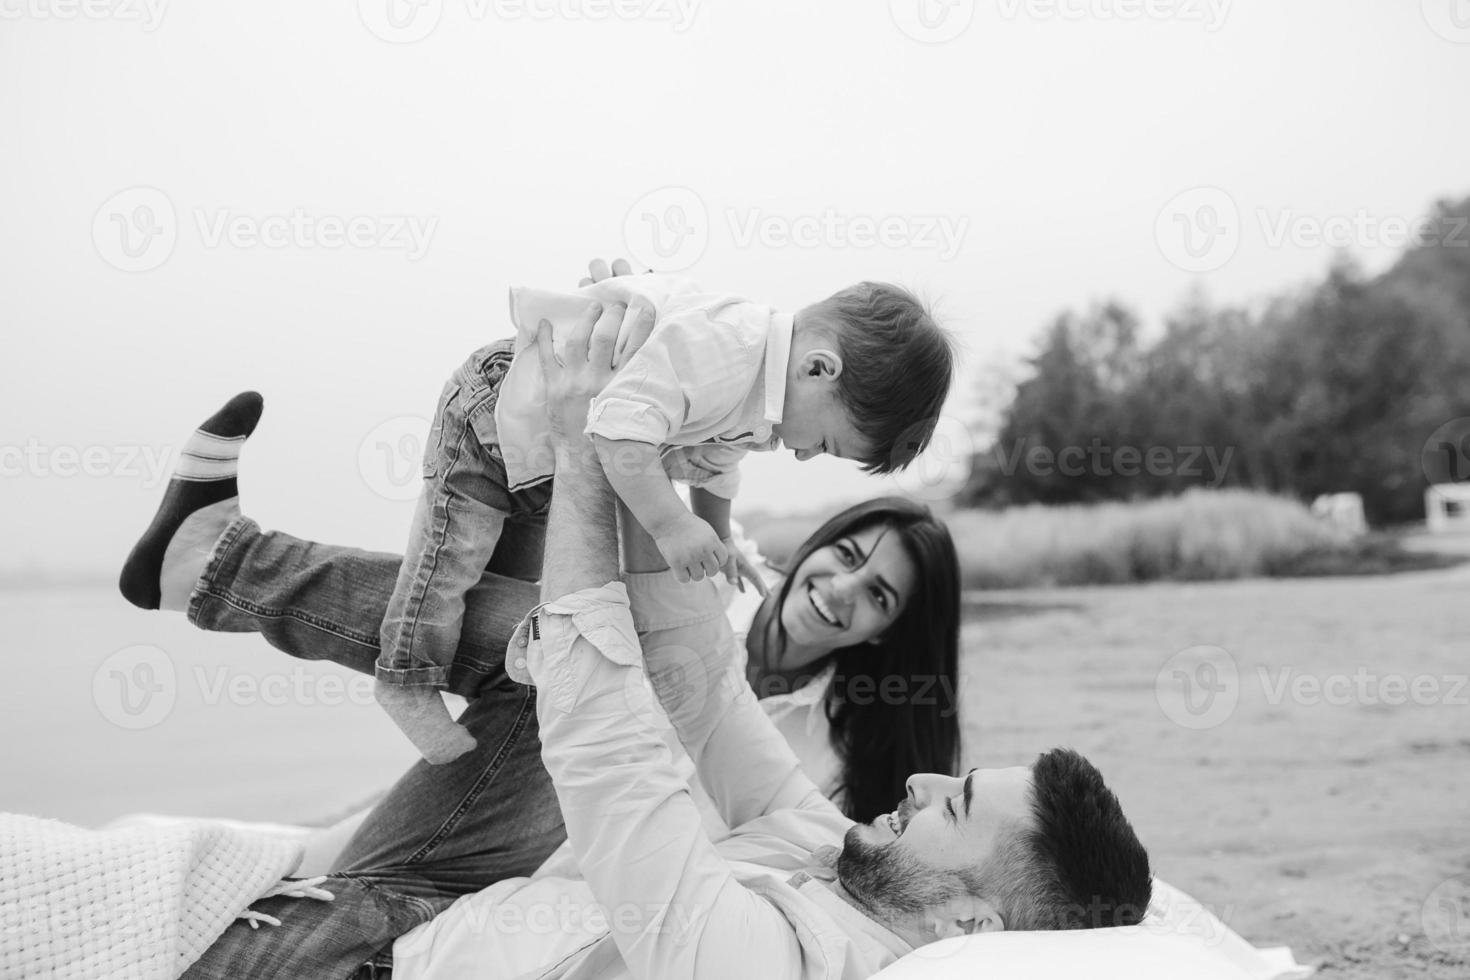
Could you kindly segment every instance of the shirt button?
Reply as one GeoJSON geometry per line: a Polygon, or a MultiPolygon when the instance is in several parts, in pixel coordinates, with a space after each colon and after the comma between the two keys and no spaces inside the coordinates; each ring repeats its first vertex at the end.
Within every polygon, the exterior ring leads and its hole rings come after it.
{"type": "Polygon", "coordinates": [[[526,657],[517,657],[513,663],[514,667],[518,669],[525,669],[527,665],[526,657]]]}

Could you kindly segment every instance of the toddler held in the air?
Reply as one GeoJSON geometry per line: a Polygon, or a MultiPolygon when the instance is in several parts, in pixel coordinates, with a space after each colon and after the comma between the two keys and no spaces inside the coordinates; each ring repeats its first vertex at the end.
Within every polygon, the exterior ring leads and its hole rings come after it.
{"type": "Polygon", "coordinates": [[[609,278],[569,293],[513,288],[510,311],[519,336],[481,349],[456,371],[441,395],[424,461],[424,487],[399,579],[383,623],[375,695],[429,762],[444,763],[473,748],[473,737],[453,721],[441,698],[458,644],[466,591],[488,570],[531,580],[539,579],[540,549],[554,466],[546,414],[545,384],[533,342],[539,323],[547,321],[561,340],[595,303],[655,318],[652,334],[592,403],[587,427],[610,485],[652,538],[679,580],[696,580],[722,572],[738,582],[741,558],[729,544],[731,503],[739,484],[738,463],[747,452],[788,448],[803,460],[825,453],[859,461],[867,473],[886,474],[903,469],[928,444],[949,388],[954,360],[950,339],[910,293],[890,284],[860,283],[789,315],[734,296],[704,293],[686,279],[649,274],[609,278]],[[688,484],[690,504],[686,509],[671,481],[688,484]]]}

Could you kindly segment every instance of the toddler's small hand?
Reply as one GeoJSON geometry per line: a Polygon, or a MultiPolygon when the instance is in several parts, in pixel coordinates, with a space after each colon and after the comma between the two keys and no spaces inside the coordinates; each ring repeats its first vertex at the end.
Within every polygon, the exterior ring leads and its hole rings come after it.
{"type": "Polygon", "coordinates": [[[699,581],[717,575],[728,559],[728,552],[716,533],[706,522],[690,515],[666,533],[654,537],[660,552],[679,582],[699,581]]]}
{"type": "Polygon", "coordinates": [[[734,544],[731,538],[722,539],[728,555],[722,569],[729,583],[743,593],[745,590],[744,581],[748,579],[763,599],[769,594],[769,589],[760,573],[734,544]]]}

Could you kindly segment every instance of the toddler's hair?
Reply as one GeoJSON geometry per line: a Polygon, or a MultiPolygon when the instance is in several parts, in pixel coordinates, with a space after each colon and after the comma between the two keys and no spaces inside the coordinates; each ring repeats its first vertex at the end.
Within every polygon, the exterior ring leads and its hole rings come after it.
{"type": "Polygon", "coordinates": [[[904,469],[929,443],[948,393],[954,370],[953,340],[917,298],[901,287],[886,283],[865,282],[843,289],[812,307],[836,330],[843,369],[837,380],[839,396],[855,428],[861,433],[871,450],[860,461],[865,472],[884,475],[904,469]]]}

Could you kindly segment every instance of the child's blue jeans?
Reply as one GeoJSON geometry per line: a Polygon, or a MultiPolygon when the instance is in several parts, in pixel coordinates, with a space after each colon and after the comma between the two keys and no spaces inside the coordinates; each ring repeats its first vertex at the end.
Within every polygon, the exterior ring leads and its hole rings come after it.
{"type": "Polygon", "coordinates": [[[401,569],[382,624],[375,678],[394,685],[445,689],[461,633],[465,610],[465,595],[488,569],[504,576],[533,582],[540,578],[545,522],[551,491],[550,481],[520,491],[510,492],[494,418],[500,385],[513,357],[513,340],[504,340],[479,349],[453,373],[441,394],[424,454],[423,487],[401,569]]]}

